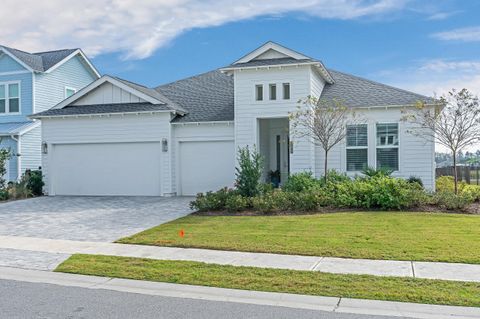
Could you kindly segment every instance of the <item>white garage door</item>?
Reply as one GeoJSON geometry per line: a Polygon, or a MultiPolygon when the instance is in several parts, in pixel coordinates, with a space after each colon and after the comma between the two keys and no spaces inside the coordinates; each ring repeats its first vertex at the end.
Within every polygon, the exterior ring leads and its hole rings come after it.
{"type": "Polygon", "coordinates": [[[116,195],[139,196],[160,196],[160,172],[161,150],[159,142],[149,142],[147,143],[110,143],[88,144],[63,144],[55,145],[52,154],[51,172],[54,195],[116,195]]]}
{"type": "Polygon", "coordinates": [[[235,174],[235,153],[233,141],[203,141],[201,142],[180,142],[179,158],[180,192],[183,195],[194,195],[200,192],[215,191],[225,186],[232,187],[235,174]]]}

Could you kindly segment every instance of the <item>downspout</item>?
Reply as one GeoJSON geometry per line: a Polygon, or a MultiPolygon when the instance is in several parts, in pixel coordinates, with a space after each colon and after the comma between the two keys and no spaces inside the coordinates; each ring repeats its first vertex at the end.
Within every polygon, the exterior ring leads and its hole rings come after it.
{"type": "Polygon", "coordinates": [[[21,154],[20,150],[21,146],[20,140],[20,136],[16,137],[13,134],[9,136],[11,139],[17,142],[17,150],[16,154],[17,160],[17,179],[18,181],[21,177],[21,160],[20,158],[21,154]]]}

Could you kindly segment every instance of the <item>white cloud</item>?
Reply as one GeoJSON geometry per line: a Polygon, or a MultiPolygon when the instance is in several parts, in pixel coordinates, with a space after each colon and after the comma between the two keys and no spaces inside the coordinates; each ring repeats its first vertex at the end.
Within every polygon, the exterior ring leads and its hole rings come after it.
{"type": "Polygon", "coordinates": [[[415,66],[410,68],[385,71],[379,74],[382,81],[411,91],[430,96],[436,95],[439,96],[446,93],[454,88],[459,89],[466,88],[480,96],[480,60],[469,60],[461,61],[437,59],[422,62],[415,66]]]}
{"type": "Polygon", "coordinates": [[[428,20],[436,21],[437,20],[444,20],[450,17],[459,13],[461,12],[459,11],[452,11],[448,12],[437,12],[430,15],[427,19],[428,20]]]}
{"type": "Polygon", "coordinates": [[[303,1],[277,0],[252,1],[248,0],[97,0],[68,1],[58,0],[41,1],[34,0],[2,0],[2,15],[0,22],[0,37],[2,44],[30,51],[36,51],[68,47],[81,47],[90,55],[112,52],[123,52],[126,58],[145,58],[180,34],[190,29],[215,26],[263,15],[275,15],[292,11],[301,12],[323,18],[338,19],[353,19],[382,14],[401,9],[408,0],[307,0],[303,1]],[[7,12],[15,12],[15,14],[4,14],[7,12]]]}
{"type": "Polygon", "coordinates": [[[480,41],[480,26],[474,26],[476,27],[471,27],[454,29],[449,31],[441,32],[433,34],[432,37],[442,40],[447,41],[454,41],[475,42],[480,41]]]}

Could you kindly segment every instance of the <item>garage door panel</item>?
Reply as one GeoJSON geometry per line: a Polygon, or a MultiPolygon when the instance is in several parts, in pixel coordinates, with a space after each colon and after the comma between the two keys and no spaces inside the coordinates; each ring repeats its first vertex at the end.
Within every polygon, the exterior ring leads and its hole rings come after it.
{"type": "Polygon", "coordinates": [[[233,186],[234,176],[235,154],[233,141],[197,141],[193,142],[180,142],[179,160],[180,188],[182,195],[194,195],[200,192],[215,191],[223,187],[229,187],[233,186]]]}
{"type": "Polygon", "coordinates": [[[147,143],[115,143],[71,144],[55,145],[52,156],[53,160],[52,170],[53,180],[53,187],[55,195],[119,195],[142,196],[160,196],[160,168],[161,158],[160,143],[155,142],[147,143]]]}

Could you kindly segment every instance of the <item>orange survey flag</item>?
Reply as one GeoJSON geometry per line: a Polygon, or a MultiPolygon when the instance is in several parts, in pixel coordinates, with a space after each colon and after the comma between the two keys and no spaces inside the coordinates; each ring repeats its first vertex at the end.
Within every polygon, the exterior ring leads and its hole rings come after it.
{"type": "Polygon", "coordinates": [[[179,234],[179,235],[182,239],[185,235],[185,233],[183,229],[181,229],[178,234],[179,234]]]}

